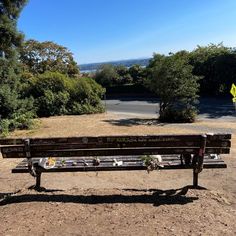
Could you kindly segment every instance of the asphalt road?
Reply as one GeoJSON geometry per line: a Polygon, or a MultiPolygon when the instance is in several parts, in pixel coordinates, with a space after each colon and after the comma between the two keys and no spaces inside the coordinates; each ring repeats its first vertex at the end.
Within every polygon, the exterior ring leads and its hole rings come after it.
{"type": "MultiPolygon", "coordinates": [[[[103,101],[105,105],[108,112],[123,113],[141,115],[158,116],[159,106],[159,100],[154,98],[147,99],[135,98],[120,98],[118,99],[111,99],[103,101]]],[[[217,118],[217,119],[221,118],[234,120],[234,118],[236,122],[236,114],[234,105],[231,99],[219,98],[201,98],[198,106],[199,114],[199,118],[217,118]]]]}

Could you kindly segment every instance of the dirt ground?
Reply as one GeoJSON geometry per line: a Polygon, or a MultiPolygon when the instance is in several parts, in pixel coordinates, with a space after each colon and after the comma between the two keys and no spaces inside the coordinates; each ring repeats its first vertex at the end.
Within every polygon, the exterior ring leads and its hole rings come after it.
{"type": "Polygon", "coordinates": [[[102,114],[86,116],[66,116],[40,119],[40,125],[37,129],[29,131],[18,131],[11,135],[15,137],[39,137],[122,134],[177,134],[214,132],[215,133],[233,133],[231,154],[222,156],[229,168],[225,169],[219,169],[203,170],[199,177],[199,184],[204,188],[196,190],[189,188],[192,183],[192,170],[164,171],[154,171],[149,174],[145,171],[122,172],[80,173],[55,173],[42,175],[42,185],[47,189],[42,192],[37,192],[28,188],[36,182],[29,174],[11,174],[11,170],[20,160],[0,159],[0,235],[113,235],[236,235],[236,135],[236,121],[218,120],[200,120],[193,124],[160,124],[150,117],[139,117],[117,114],[102,114]]]}

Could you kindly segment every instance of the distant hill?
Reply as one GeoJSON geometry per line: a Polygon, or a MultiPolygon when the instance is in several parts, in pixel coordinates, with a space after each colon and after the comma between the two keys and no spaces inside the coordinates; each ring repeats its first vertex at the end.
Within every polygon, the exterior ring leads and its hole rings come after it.
{"type": "Polygon", "coordinates": [[[125,60],[113,61],[107,62],[95,63],[83,64],[79,65],[80,70],[81,72],[86,71],[94,71],[98,69],[103,65],[106,64],[110,64],[116,66],[122,65],[126,67],[130,67],[135,64],[137,64],[144,67],[148,65],[150,58],[145,58],[147,59],[133,59],[125,60]]]}

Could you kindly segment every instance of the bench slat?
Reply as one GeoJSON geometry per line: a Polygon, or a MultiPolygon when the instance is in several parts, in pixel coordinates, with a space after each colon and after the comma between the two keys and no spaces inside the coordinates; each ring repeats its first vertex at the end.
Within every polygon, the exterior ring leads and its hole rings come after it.
{"type": "MultiPolygon", "coordinates": [[[[137,145],[140,147],[199,147],[201,143],[200,142],[200,141],[195,142],[187,141],[174,141],[170,142],[170,141],[165,142],[159,141],[157,142],[146,142],[138,143],[138,144],[134,142],[132,143],[98,143],[78,144],[69,144],[71,143],[65,144],[43,144],[41,145],[37,144],[33,144],[31,145],[31,149],[32,151],[45,150],[54,150],[73,149],[77,149],[98,148],[121,148],[136,147],[137,145]]],[[[231,142],[227,140],[222,140],[224,141],[208,141],[206,146],[209,147],[231,147],[231,142]]]]}
{"type": "MultiPolygon", "coordinates": [[[[156,142],[161,141],[165,142],[170,141],[196,141],[200,139],[202,135],[191,134],[189,135],[138,135],[140,136],[134,135],[111,136],[102,136],[92,137],[88,136],[82,137],[66,137],[44,138],[31,138],[31,144],[41,144],[74,143],[115,143],[144,142],[156,142]]],[[[231,134],[207,134],[207,140],[227,140],[231,139],[231,134]]],[[[0,145],[9,145],[24,144],[24,139],[15,139],[11,138],[9,139],[0,139],[0,145]]]]}
{"type": "MultiPolygon", "coordinates": [[[[106,156],[129,155],[153,155],[158,154],[162,155],[167,154],[180,154],[185,153],[196,154],[199,152],[199,148],[159,148],[152,147],[148,148],[132,148],[124,149],[126,148],[120,149],[95,149],[67,150],[61,150],[35,151],[30,153],[34,157],[69,157],[90,156],[106,156]]],[[[25,157],[25,153],[20,151],[14,150],[10,150],[12,149],[2,147],[2,152],[3,158],[23,158],[25,157]]],[[[217,154],[227,154],[230,152],[230,148],[206,148],[206,154],[214,153],[217,154]]]]}
{"type": "MultiPolygon", "coordinates": [[[[72,150],[83,149],[87,149],[94,148],[92,149],[105,148],[122,148],[137,147],[137,146],[141,148],[144,147],[148,148],[153,147],[159,147],[170,148],[174,147],[183,148],[199,148],[200,146],[200,141],[196,142],[185,142],[181,141],[173,142],[175,141],[171,142],[165,142],[137,143],[125,143],[127,144],[119,143],[102,143],[94,144],[96,143],[86,144],[41,144],[43,145],[35,144],[37,145],[33,144],[30,146],[31,151],[34,152],[40,151],[65,150],[71,149],[72,150]]],[[[209,148],[226,148],[231,146],[231,142],[227,140],[228,141],[215,141],[209,142],[208,140],[206,147],[209,148]]],[[[1,149],[3,153],[19,152],[24,152],[25,150],[24,146],[22,145],[10,145],[12,146],[7,146],[1,147],[1,149]]]]}
{"type": "MultiPolygon", "coordinates": [[[[122,171],[141,170],[145,170],[148,168],[142,164],[144,163],[142,162],[134,162],[136,163],[131,162],[127,162],[125,163],[121,166],[113,166],[112,162],[108,163],[104,163],[99,165],[95,167],[96,166],[89,165],[85,167],[80,163],[76,166],[69,165],[71,166],[56,167],[52,169],[45,169],[41,168],[39,169],[43,172],[76,172],[97,171],[112,171],[110,170],[117,171],[122,171]]],[[[168,163],[163,163],[164,167],[165,168],[161,168],[161,170],[180,169],[192,169],[192,166],[187,166],[183,165],[182,166],[180,162],[174,161],[176,162],[168,163]]],[[[209,163],[210,162],[204,162],[204,168],[225,168],[228,166],[222,161],[217,160],[217,161],[209,163]]],[[[20,166],[13,169],[12,168],[12,173],[28,173],[28,169],[29,168],[20,166]]]]}

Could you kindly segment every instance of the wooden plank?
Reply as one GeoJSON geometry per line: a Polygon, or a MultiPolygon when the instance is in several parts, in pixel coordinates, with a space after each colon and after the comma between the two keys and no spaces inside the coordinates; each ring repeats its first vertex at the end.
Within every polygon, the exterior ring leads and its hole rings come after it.
{"type": "Polygon", "coordinates": [[[136,142],[134,143],[152,142],[156,142],[160,141],[165,142],[180,141],[185,139],[188,140],[198,140],[198,139],[200,135],[143,135],[139,136],[131,135],[124,135],[120,136],[107,136],[87,137],[75,137],[61,138],[31,139],[31,144],[40,144],[44,143],[45,144],[66,143],[82,143],[86,144],[91,143],[131,143],[136,142]]]}
{"type": "MultiPolygon", "coordinates": [[[[45,144],[68,143],[117,143],[122,142],[120,143],[141,142],[156,142],[160,141],[164,142],[171,141],[184,141],[182,140],[191,141],[195,141],[199,140],[199,139],[202,134],[177,135],[173,135],[168,135],[133,135],[111,136],[98,136],[70,137],[66,137],[44,138],[30,138],[31,144],[45,144]]],[[[207,134],[207,139],[212,141],[213,140],[227,140],[231,139],[231,134],[207,134]]],[[[22,144],[24,143],[24,139],[15,139],[11,138],[9,139],[0,139],[0,146],[5,145],[11,145],[22,144]]]]}
{"type": "MultiPolygon", "coordinates": [[[[146,147],[163,147],[167,148],[170,147],[193,148],[197,147],[196,148],[200,147],[200,141],[198,141],[192,142],[188,140],[189,141],[178,141],[168,142],[170,141],[164,142],[160,141],[156,142],[152,142],[132,143],[97,143],[77,144],[69,143],[59,144],[61,143],[53,144],[32,144],[31,147],[31,151],[57,150],[77,149],[104,148],[113,148],[146,147]]],[[[2,146],[1,148],[3,153],[18,152],[23,152],[25,148],[24,149],[24,145],[13,145],[11,146],[2,146]]],[[[208,141],[207,143],[207,147],[230,147],[232,143],[228,140],[224,140],[222,141],[208,141]]]]}
{"type": "MultiPolygon", "coordinates": [[[[223,160],[219,159],[204,159],[204,168],[211,168],[209,167],[215,168],[225,168],[227,167],[223,160]]],[[[72,163],[76,162],[76,166],[79,167],[84,167],[84,162],[81,160],[76,159],[72,160],[66,161],[65,166],[62,168],[68,168],[73,167],[74,169],[74,164],[72,163]]],[[[140,159],[130,159],[132,160],[117,159],[117,161],[123,161],[123,163],[130,165],[143,165],[143,161],[140,159]]],[[[176,159],[171,161],[167,159],[168,160],[162,160],[164,161],[160,163],[166,167],[164,168],[169,168],[169,166],[178,165],[182,164],[181,163],[179,159],[176,159]]],[[[113,166],[114,163],[111,158],[109,161],[107,159],[103,160],[101,158],[101,162],[100,167],[103,166],[103,167],[107,165],[109,166],[113,166]]],[[[14,169],[24,169],[28,170],[28,165],[26,161],[23,161],[17,165],[14,169]]],[[[93,167],[94,167],[93,164],[92,160],[86,160],[87,165],[93,167]]],[[[183,164],[182,168],[192,168],[191,164],[187,167],[184,165],[183,164]]],[[[60,161],[57,161],[56,165],[57,169],[59,165],[60,167],[60,161]]]]}
{"type": "MultiPolygon", "coordinates": [[[[149,143],[151,144],[142,143],[138,144],[134,143],[130,143],[126,145],[122,146],[121,144],[115,144],[110,146],[110,144],[92,145],[92,148],[90,145],[86,144],[87,145],[81,144],[83,145],[77,144],[49,145],[32,145],[31,148],[32,153],[40,151],[50,151],[69,150],[73,151],[74,150],[93,149],[97,149],[101,148],[102,149],[106,148],[108,150],[113,148],[116,149],[127,149],[138,148],[149,149],[153,147],[154,148],[177,148],[182,148],[189,149],[194,148],[192,149],[199,148],[198,142],[196,146],[195,144],[191,142],[174,142],[170,143],[169,142],[165,143],[149,143]]],[[[26,148],[22,145],[15,145],[13,146],[2,146],[0,151],[4,154],[11,153],[24,152],[26,148]]],[[[225,148],[230,147],[231,144],[230,141],[225,141],[221,142],[217,141],[219,142],[215,142],[208,144],[207,148],[225,148]]]]}
{"type": "MultiPolygon", "coordinates": [[[[94,149],[72,150],[66,150],[54,151],[36,152],[32,152],[32,156],[37,157],[60,157],[85,156],[107,156],[128,155],[145,155],[166,154],[175,154],[190,153],[194,153],[198,154],[199,148],[159,148],[151,147],[149,148],[139,148],[117,149],[94,149]]],[[[229,148],[207,148],[205,153],[229,153],[229,148]]]]}
{"type": "MultiPolygon", "coordinates": [[[[124,165],[120,166],[114,166],[111,164],[101,165],[94,167],[96,166],[68,166],[50,169],[46,169],[40,168],[41,171],[50,173],[55,172],[77,172],[94,171],[121,171],[142,170],[146,170],[147,168],[148,167],[144,166],[142,162],[138,162],[140,163],[125,163],[124,165]]],[[[167,164],[160,170],[180,169],[192,169],[192,167],[190,166],[186,166],[182,165],[178,162],[175,163],[167,164]]],[[[225,168],[228,166],[223,162],[217,162],[213,163],[204,163],[204,168],[208,169],[213,168],[225,168]]],[[[16,168],[12,169],[12,173],[28,173],[28,169],[25,167],[19,167],[21,168],[16,168]]]]}
{"type": "MultiPolygon", "coordinates": [[[[149,155],[162,154],[160,155],[167,154],[179,154],[186,153],[197,154],[200,148],[161,148],[149,147],[147,148],[139,148],[117,149],[92,149],[70,150],[62,150],[56,151],[58,150],[39,151],[31,152],[32,157],[63,157],[96,156],[106,156],[129,155],[149,155]]],[[[6,148],[2,147],[2,152],[3,158],[25,158],[25,153],[18,150],[6,148]]],[[[211,153],[216,154],[227,154],[230,152],[230,148],[206,148],[206,155],[211,153]]]]}
{"type": "MultiPolygon", "coordinates": [[[[103,156],[98,158],[101,160],[99,161],[104,162],[114,162],[114,157],[117,161],[134,162],[142,161],[142,156],[107,156],[103,157],[103,156]]],[[[75,162],[80,163],[84,163],[85,160],[87,164],[88,163],[92,163],[94,159],[93,157],[86,157],[84,160],[83,157],[75,157],[73,158],[67,158],[65,159],[57,158],[56,161],[57,164],[61,163],[61,160],[63,160],[67,163],[71,163],[75,162]]],[[[175,155],[169,156],[163,156],[162,154],[162,161],[165,162],[172,162],[176,161],[180,162],[180,156],[175,155]]],[[[220,161],[224,162],[223,161],[222,159],[213,159],[207,156],[205,156],[204,159],[204,163],[220,161]]],[[[18,164],[23,166],[27,165],[27,159],[25,159],[18,164]]],[[[34,158],[32,159],[33,163],[37,163],[38,162],[40,158],[34,158]]]]}
{"type": "MultiPolygon", "coordinates": [[[[191,142],[189,141],[178,141],[168,142],[170,141],[164,142],[159,141],[157,142],[150,142],[134,143],[136,142],[130,143],[97,143],[77,144],[69,144],[71,143],[65,144],[41,144],[43,145],[33,144],[31,146],[31,150],[33,151],[54,150],[77,149],[100,148],[118,148],[139,147],[199,147],[200,145],[200,141],[191,142]]],[[[207,143],[207,147],[229,147],[231,146],[231,142],[227,140],[223,141],[208,141],[207,143]]]]}
{"type": "MultiPolygon", "coordinates": [[[[138,143],[147,142],[162,142],[185,141],[183,140],[190,141],[197,141],[201,138],[201,134],[193,134],[191,135],[138,135],[140,136],[134,135],[110,136],[97,136],[71,137],[65,138],[61,137],[57,138],[35,138],[31,139],[31,144],[46,144],[67,143],[82,143],[86,144],[91,143],[130,143],[134,142],[138,143]]],[[[207,135],[208,140],[226,140],[231,139],[231,135],[229,134],[215,134],[213,135],[207,135]]]]}
{"type": "Polygon", "coordinates": [[[233,137],[232,136],[231,134],[216,134],[210,135],[212,134],[205,134],[207,135],[207,139],[210,140],[229,140],[233,137]]]}
{"type": "Polygon", "coordinates": [[[14,138],[6,139],[2,139],[1,137],[0,142],[0,146],[11,145],[18,145],[23,144],[23,139],[12,139],[14,138]]]}

